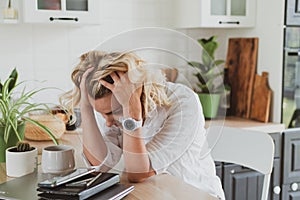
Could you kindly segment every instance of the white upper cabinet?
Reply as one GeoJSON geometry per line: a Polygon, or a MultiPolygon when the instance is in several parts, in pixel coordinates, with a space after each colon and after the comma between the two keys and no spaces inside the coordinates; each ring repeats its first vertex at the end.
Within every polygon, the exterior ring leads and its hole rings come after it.
{"type": "Polygon", "coordinates": [[[224,28],[229,27],[255,27],[256,9],[256,0],[176,0],[175,19],[175,28],[186,28],[209,27],[213,28],[222,27],[224,28]]]}
{"type": "Polygon", "coordinates": [[[23,4],[23,22],[28,23],[59,23],[82,24],[100,24],[100,15],[99,17],[100,7],[99,0],[26,0],[23,4]]]}

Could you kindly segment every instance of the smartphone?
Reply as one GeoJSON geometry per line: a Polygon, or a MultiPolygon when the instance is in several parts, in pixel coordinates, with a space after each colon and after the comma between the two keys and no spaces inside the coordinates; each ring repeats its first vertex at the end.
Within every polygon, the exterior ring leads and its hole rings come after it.
{"type": "Polygon", "coordinates": [[[50,179],[45,180],[38,183],[39,188],[40,187],[44,187],[51,188],[56,187],[69,182],[76,179],[84,176],[88,174],[90,174],[96,171],[94,168],[78,168],[73,172],[69,174],[62,176],[56,176],[50,179]]]}

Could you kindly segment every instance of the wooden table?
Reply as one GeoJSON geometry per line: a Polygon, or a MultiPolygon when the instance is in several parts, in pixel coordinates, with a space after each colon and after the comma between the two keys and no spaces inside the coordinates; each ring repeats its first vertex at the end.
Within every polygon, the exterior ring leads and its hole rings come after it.
{"type": "MultiPolygon", "coordinates": [[[[128,195],[123,199],[128,200],[151,200],[162,199],[166,200],[185,199],[191,199],[214,200],[218,199],[192,186],[173,176],[166,174],[161,174],[149,178],[145,181],[141,183],[134,183],[136,184],[129,183],[135,186],[135,189],[128,195]]],[[[82,137],[78,131],[74,131],[72,132],[66,132],[60,140],[60,144],[70,145],[75,148],[76,163],[76,167],[80,167],[84,166],[83,162],[81,158],[81,149],[82,145],[81,140],[82,137]]],[[[0,163],[0,183],[1,183],[14,179],[7,176],[6,175],[5,163],[0,163]]],[[[41,152],[42,148],[46,146],[53,145],[52,141],[46,142],[29,142],[34,146],[38,147],[39,153],[39,162],[41,158],[41,152]]],[[[121,183],[128,183],[125,175],[122,173],[121,179],[121,183]]],[[[38,170],[39,174],[41,171],[40,166],[39,164],[38,170]]],[[[26,200],[25,198],[21,200],[26,200]]]]}

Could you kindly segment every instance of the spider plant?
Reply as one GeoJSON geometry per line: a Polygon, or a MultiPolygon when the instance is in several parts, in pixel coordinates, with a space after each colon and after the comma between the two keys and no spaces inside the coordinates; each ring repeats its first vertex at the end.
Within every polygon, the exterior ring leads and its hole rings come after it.
{"type": "MultiPolygon", "coordinates": [[[[58,143],[55,137],[52,133],[50,129],[45,126],[37,121],[32,119],[28,115],[29,113],[37,111],[49,111],[48,106],[44,103],[34,103],[30,102],[31,98],[36,94],[41,91],[47,89],[47,88],[34,89],[27,91],[25,85],[20,92],[15,91],[25,83],[24,81],[17,84],[18,73],[16,69],[14,69],[8,79],[4,83],[0,83],[0,126],[4,131],[2,140],[7,144],[9,139],[13,134],[17,137],[18,141],[23,141],[24,133],[18,132],[18,126],[26,122],[31,123],[39,127],[45,131],[50,137],[55,144],[59,144],[58,143]]],[[[0,144],[1,145],[5,144],[0,144]]]]}

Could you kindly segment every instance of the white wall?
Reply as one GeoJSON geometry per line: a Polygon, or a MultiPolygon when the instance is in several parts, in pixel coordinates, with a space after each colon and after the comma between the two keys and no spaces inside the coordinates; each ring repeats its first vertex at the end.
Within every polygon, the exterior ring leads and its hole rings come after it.
{"type": "MultiPolygon", "coordinates": [[[[85,26],[77,27],[54,25],[9,24],[0,24],[0,80],[6,79],[10,70],[14,67],[18,68],[21,80],[35,79],[47,81],[42,85],[58,87],[63,90],[67,90],[71,88],[70,73],[77,62],[78,57],[83,53],[93,49],[106,39],[123,31],[129,30],[133,28],[145,26],[168,26],[173,19],[169,16],[172,11],[172,0],[129,0],[125,1],[121,0],[101,0],[100,7],[101,24],[96,26],[85,26]]],[[[196,39],[202,37],[217,35],[221,45],[216,56],[221,59],[226,59],[227,43],[229,37],[259,37],[258,73],[265,71],[269,71],[270,85],[274,92],[274,104],[273,121],[278,122],[280,121],[282,65],[283,12],[284,2],[279,0],[257,0],[257,26],[252,29],[204,29],[180,30],[196,39]]],[[[43,94],[38,97],[39,100],[56,103],[57,101],[57,96],[62,91],[54,90],[49,94],[43,94]]]]}
{"type": "Polygon", "coordinates": [[[196,39],[202,37],[208,37],[212,35],[217,35],[220,46],[216,53],[216,58],[226,59],[228,39],[234,37],[258,37],[259,39],[257,73],[261,75],[263,71],[269,72],[269,84],[273,92],[272,121],[276,122],[280,122],[281,118],[281,89],[282,85],[283,41],[284,13],[284,1],[278,0],[273,1],[271,0],[257,0],[257,16],[255,28],[229,29],[195,29],[183,30],[183,32],[196,39]]]}
{"type": "MultiPolygon", "coordinates": [[[[0,24],[0,80],[6,79],[14,66],[18,68],[20,80],[33,80],[46,81],[42,86],[48,86],[57,87],[63,90],[67,90],[71,88],[70,74],[78,60],[79,56],[83,53],[93,49],[106,39],[123,31],[142,26],[155,26],[163,23],[167,23],[168,18],[170,15],[162,10],[161,8],[169,1],[165,0],[159,4],[154,4],[152,0],[129,0],[125,1],[119,0],[101,0],[99,11],[101,20],[101,25],[83,26],[53,25],[53,24],[46,25],[36,24],[0,24]],[[155,6],[160,4],[160,7],[155,6]]],[[[56,103],[57,101],[57,95],[63,93],[58,90],[52,90],[51,95],[41,95],[36,98],[39,100],[56,103]]],[[[4,8],[3,0],[0,4],[0,9],[4,8]]],[[[36,82],[29,85],[36,85],[36,82]]]]}

